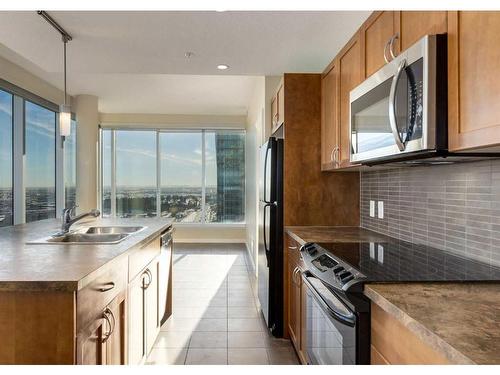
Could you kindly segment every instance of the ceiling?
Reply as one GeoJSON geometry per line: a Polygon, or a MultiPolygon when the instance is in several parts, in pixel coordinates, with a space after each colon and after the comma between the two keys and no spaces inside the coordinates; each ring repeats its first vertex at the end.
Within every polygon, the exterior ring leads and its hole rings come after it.
{"type": "MultiPolygon", "coordinates": [[[[370,13],[362,11],[283,12],[89,12],[49,12],[74,38],[68,45],[68,87],[71,94],[93,94],[99,97],[100,112],[116,113],[245,114],[255,82],[255,76],[279,75],[285,72],[321,72],[333,57],[370,13]],[[231,68],[222,72],[215,68],[219,64],[227,64],[231,68]],[[185,57],[186,52],[194,53],[189,59],[185,57]]],[[[0,12],[0,54],[58,87],[62,87],[62,43],[59,35],[35,12],[5,12],[0,12]]]]}

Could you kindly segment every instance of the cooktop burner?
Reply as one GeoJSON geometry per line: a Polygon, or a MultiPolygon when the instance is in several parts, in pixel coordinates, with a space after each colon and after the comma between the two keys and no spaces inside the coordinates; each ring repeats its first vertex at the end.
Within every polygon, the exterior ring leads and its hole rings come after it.
{"type": "Polygon", "coordinates": [[[377,243],[373,242],[363,243],[310,243],[303,246],[302,253],[309,270],[325,282],[333,286],[341,288],[345,291],[360,283],[369,281],[374,282],[455,281],[500,281],[500,268],[449,253],[429,246],[412,244],[408,242],[395,240],[394,242],[377,243]]]}

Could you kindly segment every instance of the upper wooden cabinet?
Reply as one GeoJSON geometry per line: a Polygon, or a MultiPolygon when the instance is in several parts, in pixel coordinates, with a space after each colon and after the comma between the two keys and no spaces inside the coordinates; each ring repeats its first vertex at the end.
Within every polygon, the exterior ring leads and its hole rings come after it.
{"type": "Polygon", "coordinates": [[[272,129],[272,133],[284,123],[284,91],[283,82],[280,84],[275,96],[273,98],[271,104],[271,112],[272,120],[271,118],[272,129]]]}
{"type": "Polygon", "coordinates": [[[447,11],[402,11],[396,13],[395,17],[396,29],[399,32],[400,48],[403,51],[410,47],[425,35],[447,33],[447,11]]]}
{"type": "Polygon", "coordinates": [[[330,69],[322,76],[321,89],[321,135],[321,170],[326,171],[336,168],[340,165],[336,161],[339,157],[339,137],[338,114],[338,69],[336,64],[331,64],[330,69]]]}
{"type": "Polygon", "coordinates": [[[448,64],[449,148],[453,151],[491,147],[500,145],[500,108],[498,104],[500,96],[500,85],[495,77],[500,76],[500,49],[499,45],[500,25],[500,12],[464,12],[448,12],[448,64]]]}
{"type": "MultiPolygon", "coordinates": [[[[397,33],[396,24],[397,12],[391,11],[376,11],[370,16],[360,29],[360,40],[362,45],[361,52],[362,56],[361,59],[364,63],[363,72],[363,78],[370,76],[382,67],[386,63],[384,57],[384,51],[389,59],[389,54],[388,43],[393,36],[397,33]]],[[[393,51],[395,53],[399,52],[399,46],[397,38],[393,44],[394,46],[393,51]]]]}
{"type": "Polygon", "coordinates": [[[342,168],[351,166],[350,159],[350,136],[349,132],[350,126],[350,91],[363,81],[362,73],[364,68],[361,58],[361,48],[359,34],[356,34],[344,48],[337,57],[337,61],[339,72],[338,84],[339,86],[339,125],[340,129],[339,133],[340,151],[340,166],[342,168]]]}

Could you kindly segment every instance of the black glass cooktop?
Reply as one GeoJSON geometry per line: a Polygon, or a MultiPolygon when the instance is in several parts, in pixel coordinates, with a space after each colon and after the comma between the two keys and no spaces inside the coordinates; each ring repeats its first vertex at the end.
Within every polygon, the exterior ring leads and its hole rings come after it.
{"type": "Polygon", "coordinates": [[[452,254],[429,246],[412,244],[404,241],[395,241],[390,243],[316,243],[320,246],[341,260],[348,263],[367,277],[366,281],[383,282],[428,281],[500,281],[500,268],[452,254]]]}

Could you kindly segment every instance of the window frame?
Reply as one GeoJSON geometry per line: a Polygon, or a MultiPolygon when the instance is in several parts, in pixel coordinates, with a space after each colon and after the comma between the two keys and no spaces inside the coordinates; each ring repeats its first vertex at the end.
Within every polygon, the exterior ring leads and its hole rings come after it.
{"type": "MultiPolygon", "coordinates": [[[[175,225],[194,228],[205,228],[213,226],[219,228],[241,228],[246,227],[246,206],[244,210],[244,217],[242,222],[233,223],[229,222],[205,222],[206,185],[206,133],[223,131],[239,133],[243,134],[246,140],[246,129],[238,127],[227,127],[219,128],[215,127],[199,128],[195,127],[191,128],[170,127],[166,128],[119,126],[104,126],[100,123],[99,128],[99,160],[98,164],[99,168],[98,175],[98,208],[102,211],[103,201],[103,146],[103,131],[111,131],[111,166],[110,170],[111,192],[111,212],[109,217],[116,218],[116,152],[115,131],[148,131],[155,132],[156,136],[156,180],[157,218],[161,218],[161,162],[160,135],[163,133],[201,133],[202,155],[202,220],[199,222],[174,222],[175,225]]],[[[244,155],[246,161],[246,149],[243,149],[244,155]]],[[[246,198],[246,182],[244,193],[246,198]]],[[[245,182],[246,180],[246,169],[245,171],[245,182]]],[[[242,203],[245,205],[245,198],[242,203]]],[[[247,165],[244,165],[245,170],[247,165]]]]}
{"type": "MultiPolygon", "coordinates": [[[[23,224],[26,223],[26,198],[25,173],[26,135],[26,102],[28,101],[36,105],[55,113],[55,166],[55,179],[54,181],[56,209],[55,219],[59,218],[65,203],[64,154],[64,137],[60,136],[59,121],[59,106],[54,103],[18,86],[0,78],[0,90],[8,93],[12,95],[12,108],[13,124],[12,135],[13,139],[12,144],[12,167],[13,171],[12,175],[13,201],[13,225],[23,224]]],[[[75,118],[73,113],[71,118],[75,118]]]]}

